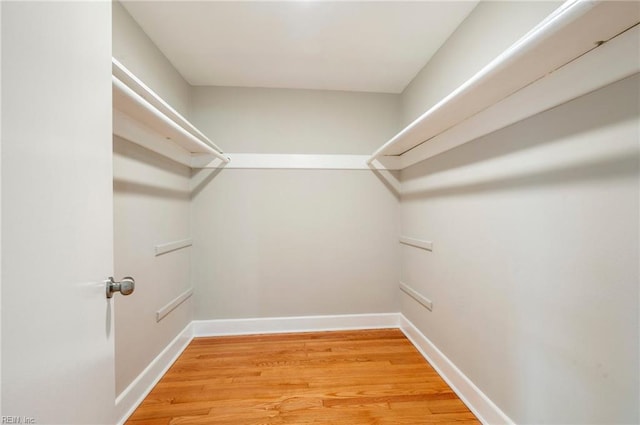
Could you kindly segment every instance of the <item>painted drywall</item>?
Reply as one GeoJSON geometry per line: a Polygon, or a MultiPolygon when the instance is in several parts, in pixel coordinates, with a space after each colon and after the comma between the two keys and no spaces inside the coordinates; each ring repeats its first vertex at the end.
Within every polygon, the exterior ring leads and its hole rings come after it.
{"type": "Polygon", "coordinates": [[[403,293],[401,311],[490,398],[516,423],[637,423],[639,391],[639,133],[639,105],[640,77],[634,76],[402,171],[401,234],[434,241],[433,253],[402,247],[402,280],[434,302],[431,313],[403,293]]]}
{"type": "Polygon", "coordinates": [[[170,62],[144,32],[119,1],[113,1],[112,23],[113,31],[113,44],[112,55],[176,110],[184,116],[189,118],[189,94],[190,86],[177,71],[170,62]]]}
{"type": "Polygon", "coordinates": [[[197,319],[243,318],[393,312],[398,310],[397,282],[399,277],[397,231],[398,199],[373,172],[366,171],[288,170],[203,170],[195,178],[214,177],[195,190],[192,208],[194,255],[192,278],[196,292],[194,298],[197,319]]]}
{"type": "Polygon", "coordinates": [[[28,423],[27,417],[40,424],[114,424],[114,380],[112,310],[105,296],[105,280],[112,272],[111,83],[110,2],[2,2],[2,117],[2,371],[2,423],[28,423]]]}
{"type": "Polygon", "coordinates": [[[402,94],[402,124],[407,125],[471,77],[561,5],[563,1],[484,1],[479,3],[458,28],[404,90],[402,94]]]}
{"type": "Polygon", "coordinates": [[[136,291],[128,297],[115,296],[115,335],[116,393],[120,394],[192,319],[192,306],[189,298],[158,323],[155,313],[190,287],[190,270],[191,248],[186,248],[155,256],[155,246],[191,237],[189,211],[190,196],[189,192],[190,170],[186,167],[176,163],[123,139],[114,136],[113,170],[114,174],[114,270],[116,278],[132,275],[136,281],[136,291]]]}
{"type": "MultiPolygon", "coordinates": [[[[120,394],[192,319],[193,307],[190,298],[160,321],[156,323],[156,312],[190,287],[191,247],[155,257],[154,246],[191,237],[189,209],[190,197],[189,192],[190,170],[185,167],[118,137],[114,137],[114,228],[115,274],[118,278],[130,275],[136,279],[136,290],[131,296],[115,298],[115,341],[116,393],[120,394]]],[[[190,97],[190,87],[166,58],[146,35],[120,3],[116,1],[113,5],[113,56],[117,59],[181,114],[188,116],[190,97]]]]}
{"type": "Polygon", "coordinates": [[[369,154],[398,131],[400,95],[310,90],[224,87],[198,87],[192,89],[192,122],[227,152],[244,153],[351,154],[369,154]]]}
{"type": "MultiPolygon", "coordinates": [[[[398,246],[397,240],[398,198],[382,177],[370,171],[303,170],[198,170],[193,177],[192,219],[194,243],[192,278],[196,292],[194,298],[196,319],[243,318],[356,313],[397,312],[398,246]]],[[[366,154],[396,131],[398,126],[398,96],[355,93],[300,90],[219,88],[196,87],[192,94],[194,123],[229,152],[366,154]]]]}

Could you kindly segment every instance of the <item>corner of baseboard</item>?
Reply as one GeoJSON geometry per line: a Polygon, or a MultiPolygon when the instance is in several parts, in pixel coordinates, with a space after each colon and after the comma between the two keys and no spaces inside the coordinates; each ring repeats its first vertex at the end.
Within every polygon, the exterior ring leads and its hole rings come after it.
{"type": "Polygon", "coordinates": [[[401,314],[400,323],[400,328],[407,337],[424,357],[482,423],[494,425],[499,424],[511,425],[515,423],[486,395],[445,355],[409,320],[405,316],[401,314]]]}
{"type": "Polygon", "coordinates": [[[119,417],[117,425],[123,425],[159,381],[182,353],[194,337],[193,326],[193,322],[189,322],[185,327],[128,386],[122,393],[117,396],[115,401],[116,417],[119,417]]]}

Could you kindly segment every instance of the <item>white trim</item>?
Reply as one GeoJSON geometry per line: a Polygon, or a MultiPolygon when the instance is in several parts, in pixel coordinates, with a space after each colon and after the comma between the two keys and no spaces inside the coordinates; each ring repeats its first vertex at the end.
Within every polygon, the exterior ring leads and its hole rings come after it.
{"type": "Polygon", "coordinates": [[[401,315],[400,328],[407,337],[424,357],[460,398],[478,418],[484,424],[489,424],[493,425],[502,424],[514,424],[514,422],[503,412],[448,358],[423,334],[405,317],[401,315]]]}
{"type": "Polygon", "coordinates": [[[120,425],[124,424],[129,417],[142,402],[167,371],[173,364],[188,345],[193,338],[193,326],[190,322],[141,373],[135,379],[121,394],[116,397],[115,405],[117,414],[120,418],[117,423],[120,425]]]}
{"type": "Polygon", "coordinates": [[[155,257],[163,254],[181,249],[187,247],[192,246],[193,243],[191,237],[186,239],[180,240],[158,245],[155,246],[155,257]]]}
{"type": "Polygon", "coordinates": [[[425,297],[405,283],[400,281],[399,286],[402,291],[411,297],[430,311],[434,310],[433,309],[433,304],[431,300],[425,297]]]}
{"type": "Polygon", "coordinates": [[[400,321],[400,313],[379,313],[377,314],[359,314],[316,316],[306,316],[267,318],[239,319],[197,320],[192,322],[194,335],[196,337],[230,335],[263,334],[270,333],[304,332],[321,331],[367,329],[398,328],[400,321]]]}
{"type": "Polygon", "coordinates": [[[399,242],[402,244],[414,247],[423,249],[429,251],[433,251],[433,243],[430,241],[416,239],[403,236],[399,236],[399,242]]]}
{"type": "Polygon", "coordinates": [[[399,158],[393,157],[386,157],[376,161],[370,165],[366,163],[370,155],[324,154],[269,154],[247,153],[225,153],[230,160],[229,164],[225,164],[221,160],[208,157],[201,157],[194,155],[191,161],[192,168],[213,168],[240,169],[313,169],[336,170],[370,170],[371,168],[392,170],[399,169],[400,163],[399,158]]]}
{"type": "Polygon", "coordinates": [[[156,312],[156,322],[158,322],[164,318],[187,299],[193,295],[193,290],[194,289],[190,288],[181,294],[173,300],[166,304],[166,305],[156,312]]]}

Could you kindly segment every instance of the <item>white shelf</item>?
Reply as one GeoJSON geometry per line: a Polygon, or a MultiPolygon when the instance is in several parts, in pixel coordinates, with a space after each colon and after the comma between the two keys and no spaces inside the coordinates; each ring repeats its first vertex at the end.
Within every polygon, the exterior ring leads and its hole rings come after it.
{"type": "Polygon", "coordinates": [[[640,71],[638,56],[640,33],[636,25],[640,20],[640,9],[637,2],[598,2],[583,0],[570,0],[471,78],[431,108],[376,151],[369,159],[370,163],[385,156],[399,158],[402,169],[409,166],[609,84],[640,71]]]}
{"type": "Polygon", "coordinates": [[[219,159],[222,163],[230,161],[216,145],[115,59],[112,59],[113,115],[113,134],[135,143],[185,165],[192,167],[195,161],[219,159]]]}

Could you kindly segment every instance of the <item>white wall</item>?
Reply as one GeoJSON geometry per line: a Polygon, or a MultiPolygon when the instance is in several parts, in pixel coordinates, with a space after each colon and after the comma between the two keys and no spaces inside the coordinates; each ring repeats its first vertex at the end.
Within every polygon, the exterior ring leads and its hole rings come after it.
{"type": "Polygon", "coordinates": [[[412,81],[402,93],[402,124],[407,125],[472,76],[541,21],[563,3],[562,1],[481,1],[412,81]]]}
{"type": "Polygon", "coordinates": [[[402,279],[435,303],[432,313],[402,294],[402,310],[466,375],[517,423],[637,423],[639,391],[639,222],[639,150],[638,106],[639,79],[637,75],[402,171],[401,233],[434,241],[434,253],[402,248],[402,279]]]}
{"type": "Polygon", "coordinates": [[[351,154],[369,154],[395,134],[399,125],[399,95],[388,94],[309,90],[224,87],[202,87],[192,88],[192,120],[199,128],[227,152],[242,153],[351,154]]]}
{"type": "Polygon", "coordinates": [[[125,9],[119,1],[113,1],[112,23],[113,27],[113,48],[112,55],[175,109],[185,117],[189,118],[189,93],[190,87],[165,56],[149,38],[125,9]]]}
{"type": "Polygon", "coordinates": [[[186,167],[176,163],[123,139],[114,136],[114,247],[115,277],[120,278],[131,274],[136,280],[136,289],[132,295],[114,297],[115,315],[116,393],[120,394],[192,319],[191,299],[187,300],[159,322],[156,322],[156,312],[190,287],[190,273],[191,247],[156,256],[154,246],[190,238],[189,206],[190,200],[189,188],[190,170],[186,167]]]}
{"type": "MultiPolygon", "coordinates": [[[[194,240],[193,280],[195,288],[196,319],[264,317],[386,312],[397,312],[398,248],[397,238],[398,202],[395,194],[371,171],[287,170],[223,170],[198,170],[193,177],[192,219],[194,240]]],[[[215,88],[195,87],[193,95],[193,121],[228,152],[295,153],[368,153],[398,129],[398,96],[355,93],[294,90],[215,88]]]]}
{"type": "Polygon", "coordinates": [[[195,289],[196,318],[201,319],[267,317],[389,312],[397,311],[398,252],[397,233],[397,198],[369,171],[281,170],[222,170],[195,196],[192,208],[195,247],[193,277],[195,289]]]}
{"type": "MultiPolygon", "coordinates": [[[[131,274],[136,280],[136,290],[130,297],[115,297],[115,329],[116,391],[119,395],[192,319],[193,307],[190,299],[183,303],[157,324],[154,313],[190,287],[191,247],[155,257],[154,246],[191,237],[189,209],[189,192],[190,170],[185,167],[122,139],[114,137],[114,254],[116,279],[131,274]]],[[[179,112],[187,113],[189,104],[189,86],[130,16],[119,2],[114,2],[112,19],[113,31],[113,55],[179,112]]]]}
{"type": "MultiPolygon", "coordinates": [[[[434,241],[434,253],[402,247],[402,280],[435,302],[431,313],[402,293],[401,310],[516,423],[637,423],[639,417],[638,322],[638,231],[638,76],[604,89],[406,169],[402,173],[401,228],[405,235],[434,241]]],[[[408,124],[486,64],[555,9],[560,2],[482,2],[475,9],[402,94],[402,123],[408,124]]]]}

